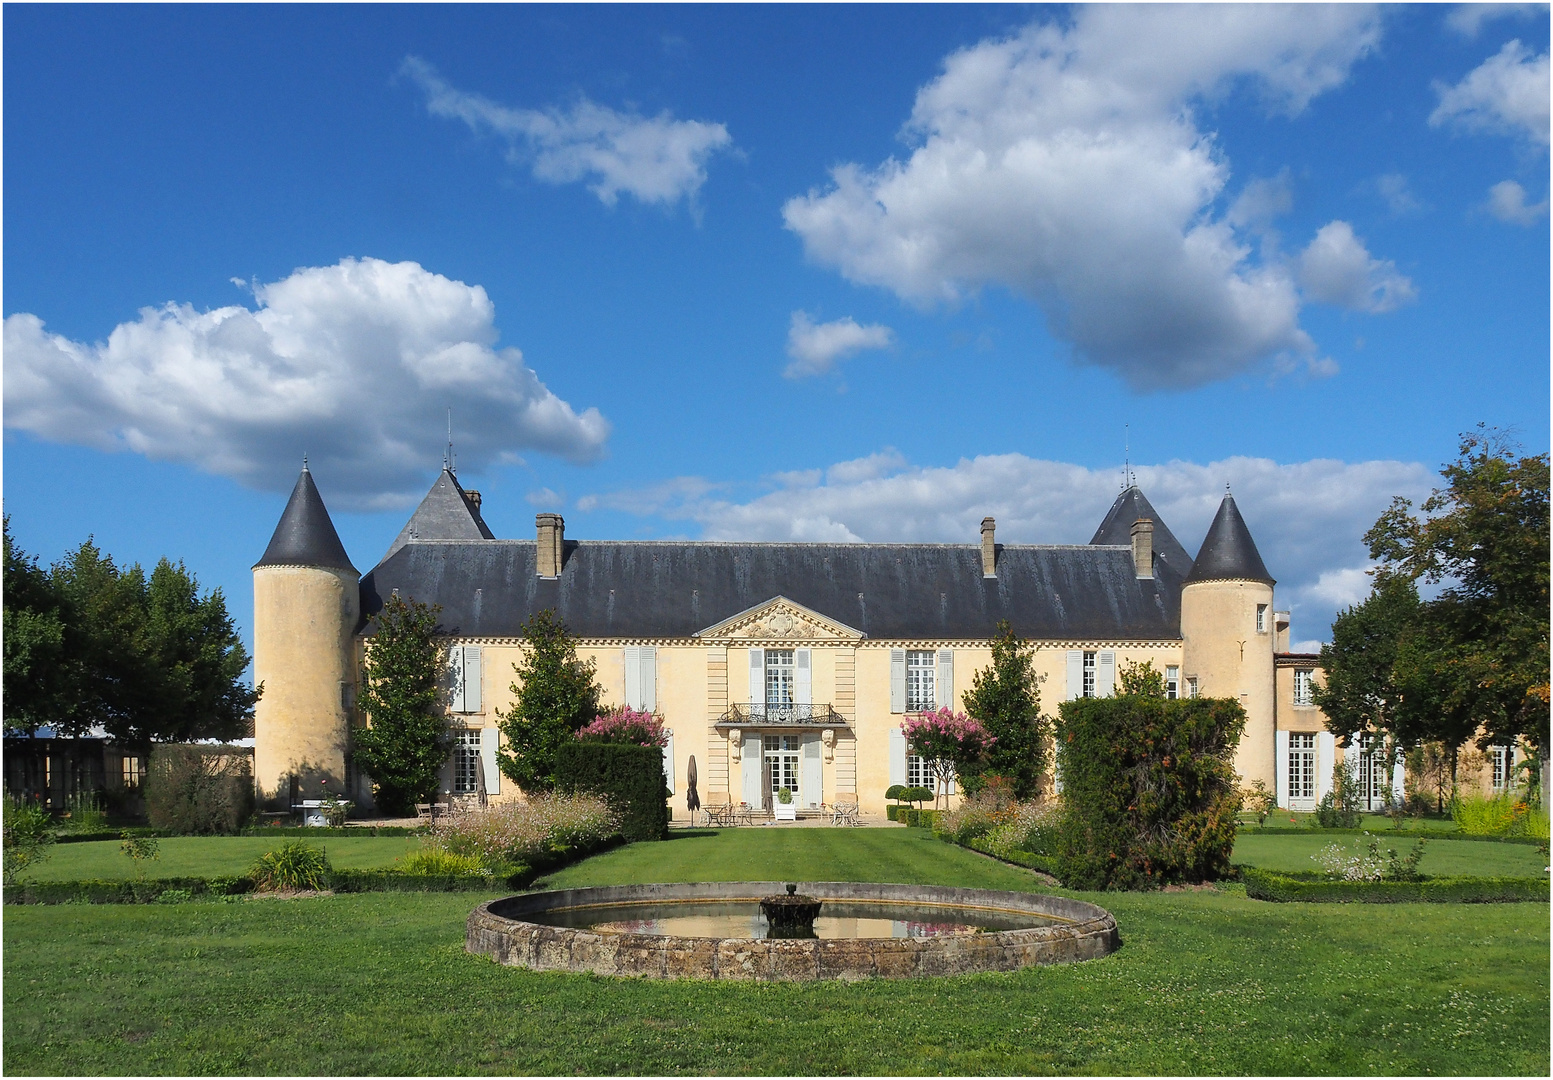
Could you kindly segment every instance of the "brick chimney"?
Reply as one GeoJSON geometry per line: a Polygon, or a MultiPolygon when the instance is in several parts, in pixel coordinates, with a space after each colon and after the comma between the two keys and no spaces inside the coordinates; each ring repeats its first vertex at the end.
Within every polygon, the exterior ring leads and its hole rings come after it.
{"type": "Polygon", "coordinates": [[[1131,543],[1137,578],[1152,578],[1154,574],[1154,562],[1153,543],[1154,523],[1149,519],[1139,519],[1131,527],[1131,543]]]}
{"type": "Polygon", "coordinates": [[[991,517],[985,517],[981,524],[981,555],[984,577],[996,577],[995,525],[995,519],[991,517]]]}
{"type": "Polygon", "coordinates": [[[555,578],[560,576],[562,565],[562,557],[564,537],[564,521],[561,515],[554,513],[542,513],[536,515],[537,537],[538,544],[537,573],[540,578],[555,578]]]}

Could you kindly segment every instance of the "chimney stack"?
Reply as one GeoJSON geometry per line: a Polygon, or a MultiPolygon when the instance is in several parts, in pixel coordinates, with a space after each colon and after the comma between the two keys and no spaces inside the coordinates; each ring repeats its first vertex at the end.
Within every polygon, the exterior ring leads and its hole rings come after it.
{"type": "Polygon", "coordinates": [[[558,578],[561,572],[564,535],[564,521],[561,515],[554,513],[542,513],[536,515],[537,537],[538,542],[537,575],[542,578],[558,578]]]}
{"type": "Polygon", "coordinates": [[[995,527],[995,519],[991,517],[985,517],[981,524],[981,557],[984,577],[996,577],[995,527]]]}
{"type": "Polygon", "coordinates": [[[1153,543],[1154,523],[1149,519],[1139,519],[1131,527],[1131,543],[1137,578],[1152,578],[1154,574],[1154,562],[1153,543]]]}

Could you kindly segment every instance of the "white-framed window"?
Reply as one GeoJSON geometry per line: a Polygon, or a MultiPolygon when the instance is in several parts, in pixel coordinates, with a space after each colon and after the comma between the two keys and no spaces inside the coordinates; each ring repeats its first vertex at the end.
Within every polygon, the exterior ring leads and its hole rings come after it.
{"type": "Polygon", "coordinates": [[[1096,680],[1096,651],[1084,651],[1082,662],[1082,698],[1095,698],[1096,680]]]}
{"type": "Polygon", "coordinates": [[[1295,669],[1294,675],[1293,704],[1297,706],[1310,706],[1314,705],[1313,689],[1313,669],[1295,669]]]}
{"type": "Polygon", "coordinates": [[[479,729],[463,729],[456,732],[453,768],[454,794],[470,794],[477,793],[483,730],[479,729]]]}
{"type": "Polygon", "coordinates": [[[1180,670],[1178,666],[1166,666],[1165,673],[1165,690],[1167,699],[1173,700],[1179,698],[1180,670]]]}
{"type": "Polygon", "coordinates": [[[140,786],[145,774],[144,759],[138,756],[123,756],[122,761],[122,783],[125,788],[135,788],[140,786]]]}
{"type": "Polygon", "coordinates": [[[1256,607],[1256,633],[1267,633],[1267,619],[1268,605],[1259,603],[1256,607]]]}
{"type": "MultiPolygon", "coordinates": [[[[930,790],[934,789],[935,781],[926,759],[917,755],[908,755],[906,760],[907,768],[907,787],[922,787],[930,790]]],[[[950,764],[947,789],[950,794],[954,793],[954,775],[950,764]]]]}
{"type": "Polygon", "coordinates": [[[1187,678],[1187,697],[1193,699],[1199,697],[1199,684],[1197,676],[1191,676],[1187,678]]]}
{"type": "Polygon", "coordinates": [[[1492,771],[1492,789],[1496,792],[1504,792],[1510,785],[1511,768],[1513,763],[1512,758],[1512,748],[1504,746],[1492,746],[1488,748],[1492,771]]]}
{"type": "Polygon", "coordinates": [[[931,711],[937,708],[935,687],[936,653],[929,650],[909,650],[906,655],[906,708],[908,712],[931,711]]]}
{"type": "MultiPolygon", "coordinates": [[[[477,713],[482,711],[481,646],[453,645],[449,651],[448,676],[450,684],[450,711],[457,713],[477,713]]],[[[351,691],[353,701],[355,691],[352,686],[351,691]]]]}
{"type": "Polygon", "coordinates": [[[766,735],[762,741],[764,761],[769,778],[772,795],[785,786],[792,792],[794,804],[799,802],[800,779],[799,757],[802,737],[795,735],[766,735]]]}
{"type": "Polygon", "coordinates": [[[1288,791],[1290,800],[1315,800],[1316,750],[1316,735],[1312,732],[1292,732],[1289,739],[1288,776],[1288,791]]]}
{"type": "Polygon", "coordinates": [[[765,651],[765,675],[766,691],[765,704],[770,705],[790,705],[794,703],[794,650],[769,649],[765,651]]]}

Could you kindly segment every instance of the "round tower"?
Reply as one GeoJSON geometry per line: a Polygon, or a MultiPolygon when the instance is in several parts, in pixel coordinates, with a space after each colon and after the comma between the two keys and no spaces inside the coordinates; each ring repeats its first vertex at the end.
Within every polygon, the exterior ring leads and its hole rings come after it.
{"type": "Polygon", "coordinates": [[[1181,592],[1180,621],[1183,644],[1183,676],[1199,696],[1238,699],[1247,714],[1246,729],[1235,758],[1235,767],[1246,785],[1260,778],[1270,791],[1276,790],[1274,718],[1274,584],[1231,495],[1226,494],[1181,592]]]}
{"type": "Polygon", "coordinates": [[[266,552],[253,569],[255,595],[254,618],[254,679],[263,689],[255,708],[255,781],[260,800],[286,809],[296,799],[317,799],[326,791],[338,796],[347,794],[346,766],[350,721],[355,702],[356,678],[353,638],[360,612],[359,573],[351,564],[305,463],[266,552]]]}

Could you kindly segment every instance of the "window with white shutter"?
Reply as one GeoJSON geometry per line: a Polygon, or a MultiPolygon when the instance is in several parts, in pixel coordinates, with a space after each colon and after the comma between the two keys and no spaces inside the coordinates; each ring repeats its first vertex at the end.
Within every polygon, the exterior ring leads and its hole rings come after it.
{"type": "MultiPolygon", "coordinates": [[[[903,714],[906,710],[906,674],[907,654],[905,649],[890,649],[890,712],[903,714]]],[[[904,783],[903,779],[895,782],[904,783]]]]}
{"type": "Polygon", "coordinates": [[[939,650],[937,654],[937,665],[935,693],[937,707],[954,709],[953,650],[939,650]]]}

